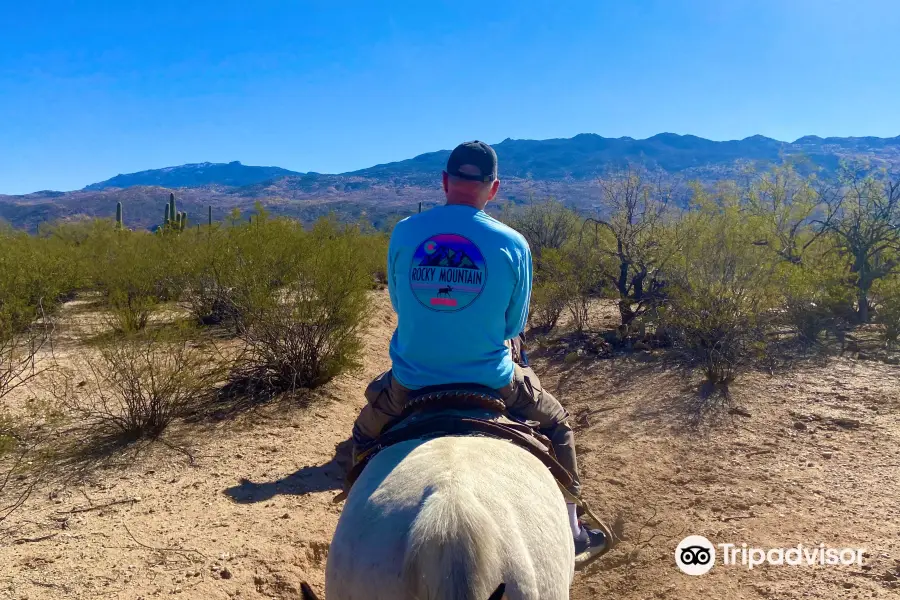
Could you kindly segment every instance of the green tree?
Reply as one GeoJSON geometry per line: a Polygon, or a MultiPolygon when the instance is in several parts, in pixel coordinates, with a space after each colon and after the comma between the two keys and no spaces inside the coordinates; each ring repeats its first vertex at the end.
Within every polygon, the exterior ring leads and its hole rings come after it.
{"type": "Polygon", "coordinates": [[[741,211],[755,236],[752,242],[755,246],[767,248],[778,261],[778,274],[785,305],[785,318],[796,330],[800,338],[810,342],[816,341],[822,330],[838,330],[847,323],[846,308],[852,306],[853,298],[848,292],[849,265],[836,246],[834,238],[825,228],[815,226],[816,219],[828,223],[835,216],[825,199],[834,195],[834,184],[818,180],[815,176],[801,177],[789,163],[759,174],[751,173],[748,183],[739,191],[743,196],[741,211]]]}
{"type": "Polygon", "coordinates": [[[669,260],[679,252],[683,238],[675,220],[676,208],[673,201],[678,190],[676,185],[660,177],[653,180],[643,171],[630,168],[603,178],[599,181],[601,192],[601,211],[606,216],[586,219],[582,231],[583,243],[585,228],[593,228],[591,242],[605,258],[600,263],[600,274],[616,291],[621,322],[626,332],[634,320],[662,300],[664,288],[664,270],[669,260]]]}
{"type": "Polygon", "coordinates": [[[757,225],[747,218],[734,191],[726,188],[714,195],[697,186],[695,190],[694,210],[684,218],[684,231],[691,239],[667,265],[666,273],[670,283],[669,299],[662,311],[665,324],[675,332],[677,345],[688,359],[702,368],[709,383],[727,392],[728,386],[749,361],[765,352],[766,329],[781,303],[781,296],[777,284],[778,259],[767,249],[752,243],[759,233],[757,225]]]}
{"type": "Polygon", "coordinates": [[[821,230],[832,233],[836,238],[839,249],[849,256],[857,294],[857,317],[860,322],[867,323],[870,317],[870,292],[874,283],[896,272],[900,266],[900,180],[893,181],[877,174],[864,167],[844,165],[841,178],[843,187],[823,199],[828,207],[828,217],[816,221],[821,230]]]}
{"type": "Polygon", "coordinates": [[[818,182],[815,177],[803,178],[798,175],[791,164],[774,168],[751,179],[745,191],[744,208],[750,217],[759,220],[761,225],[759,239],[754,240],[754,244],[768,247],[784,260],[792,264],[801,264],[804,252],[819,238],[823,231],[813,229],[813,220],[820,215],[823,205],[821,189],[827,194],[827,188],[816,187],[818,182]]]}

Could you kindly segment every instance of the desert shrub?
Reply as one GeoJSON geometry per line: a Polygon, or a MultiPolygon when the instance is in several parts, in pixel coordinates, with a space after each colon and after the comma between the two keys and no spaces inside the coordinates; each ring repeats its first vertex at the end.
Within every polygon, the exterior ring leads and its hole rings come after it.
{"type": "Polygon", "coordinates": [[[36,480],[22,486],[15,485],[22,478],[26,477],[29,454],[21,433],[21,426],[0,405],[0,524],[27,501],[33,490],[36,480]]]}
{"type": "MultiPolygon", "coordinates": [[[[38,354],[49,340],[52,333],[52,316],[40,314],[40,306],[29,305],[20,299],[7,297],[0,300],[0,523],[25,503],[44,473],[45,461],[39,449],[40,443],[47,435],[47,429],[37,424],[27,415],[17,414],[14,418],[9,412],[3,400],[11,392],[26,385],[50,367],[38,365],[38,354]]],[[[36,408],[38,403],[27,405],[36,408]]]]}
{"type": "Polygon", "coordinates": [[[100,346],[97,356],[88,356],[76,362],[76,371],[63,373],[56,383],[54,393],[63,406],[82,419],[87,431],[115,435],[130,441],[142,438],[154,438],[161,434],[170,423],[212,388],[223,375],[221,365],[210,352],[197,346],[185,330],[171,331],[158,330],[129,335],[100,346]]]}
{"type": "Polygon", "coordinates": [[[589,318],[589,313],[590,299],[587,294],[578,292],[568,296],[566,302],[566,306],[572,319],[572,326],[575,331],[580,333],[588,330],[589,318]]]}
{"type": "Polygon", "coordinates": [[[291,283],[296,276],[296,266],[308,249],[304,242],[304,233],[299,224],[285,220],[275,220],[268,222],[259,220],[256,224],[231,231],[230,238],[235,256],[229,291],[230,310],[236,333],[242,333],[258,315],[257,312],[279,297],[286,284],[291,283]]]}
{"type": "Polygon", "coordinates": [[[545,250],[559,250],[574,239],[581,224],[581,218],[576,213],[557,200],[551,198],[541,202],[532,202],[523,206],[506,206],[500,216],[501,220],[524,236],[537,262],[540,260],[545,250]]]}
{"type": "Polygon", "coordinates": [[[877,299],[875,321],[882,326],[882,337],[889,346],[896,346],[900,341],[900,276],[896,276],[879,281],[875,289],[875,295],[877,299]]]}
{"type": "Polygon", "coordinates": [[[53,448],[50,443],[58,434],[61,422],[59,415],[49,403],[32,398],[25,409],[18,411],[14,416],[0,403],[0,525],[14,512],[23,506],[38,486],[42,482],[51,474],[55,465],[53,448]]]}
{"type": "Polygon", "coordinates": [[[685,226],[689,227],[691,243],[685,245],[679,257],[671,262],[667,274],[670,281],[671,293],[667,304],[662,311],[662,321],[675,335],[676,344],[690,364],[701,367],[709,383],[725,391],[743,367],[766,352],[767,328],[781,301],[775,277],[776,263],[768,251],[752,243],[755,232],[750,228],[737,207],[729,203],[727,198],[714,201],[700,194],[696,211],[686,218],[685,226]]]}
{"type": "Polygon", "coordinates": [[[821,238],[816,245],[806,250],[802,263],[783,262],[779,267],[781,285],[784,296],[784,315],[786,323],[795,329],[799,338],[807,342],[815,342],[822,333],[847,326],[854,320],[853,311],[854,293],[845,259],[832,249],[827,238],[821,238]]]}
{"type": "Polygon", "coordinates": [[[352,223],[344,223],[333,214],[321,219],[314,225],[320,227],[327,223],[329,228],[347,232],[356,232],[357,236],[357,243],[361,246],[366,265],[365,267],[370,276],[373,289],[384,289],[387,283],[387,257],[389,248],[390,236],[393,226],[400,218],[390,224],[389,228],[385,230],[383,224],[381,228],[377,227],[378,222],[369,222],[364,218],[352,223]]]}
{"type": "Polygon", "coordinates": [[[506,206],[500,216],[501,220],[523,235],[528,243],[534,258],[534,280],[532,293],[530,319],[532,326],[546,332],[555,328],[563,313],[568,311],[572,319],[572,325],[576,331],[584,331],[588,325],[588,311],[591,295],[598,287],[596,270],[587,257],[593,253],[591,248],[578,248],[575,244],[582,221],[577,213],[551,198],[542,202],[532,202],[523,206],[506,206]]]}
{"type": "Polygon", "coordinates": [[[181,259],[180,267],[175,278],[179,299],[199,325],[214,325],[228,322],[233,314],[233,300],[231,294],[237,264],[235,247],[230,238],[230,230],[217,227],[196,231],[185,231],[178,239],[178,255],[181,259]]]}
{"type": "Polygon", "coordinates": [[[167,294],[163,291],[169,284],[171,274],[164,250],[164,242],[160,237],[144,232],[117,231],[112,237],[93,240],[88,249],[93,262],[93,279],[97,288],[105,295],[109,311],[108,324],[115,330],[122,333],[131,333],[143,329],[148,322],[151,314],[167,294]]]}
{"type": "Polygon", "coordinates": [[[25,331],[37,319],[54,312],[76,284],[74,269],[62,249],[56,246],[49,246],[39,239],[24,233],[8,230],[0,230],[0,329],[8,333],[25,331]]]}
{"type": "Polygon", "coordinates": [[[242,278],[238,285],[245,286],[239,293],[243,317],[239,334],[247,346],[236,374],[274,391],[288,390],[321,384],[347,368],[357,364],[362,347],[360,334],[366,315],[366,294],[371,282],[364,255],[365,247],[357,230],[340,230],[332,223],[324,222],[317,225],[294,250],[292,262],[276,288],[267,278],[242,278]]]}
{"type": "Polygon", "coordinates": [[[574,236],[580,221],[576,214],[553,199],[516,208],[507,207],[502,216],[505,222],[525,236],[533,252],[534,260],[534,275],[531,300],[530,325],[546,333],[555,328],[563,313],[567,311],[572,315],[575,328],[582,331],[587,323],[586,307],[589,301],[590,283],[576,274],[576,263],[584,263],[578,260],[574,236]]]}
{"type": "MultiPolygon", "coordinates": [[[[162,303],[178,301],[181,295],[181,288],[179,284],[183,277],[182,273],[195,259],[189,248],[184,245],[183,240],[188,234],[176,229],[170,224],[169,229],[157,232],[153,241],[148,244],[148,249],[153,255],[157,268],[149,273],[152,278],[152,292],[151,297],[162,303]]],[[[196,233],[196,230],[187,230],[191,233],[196,233]]]]}
{"type": "Polygon", "coordinates": [[[741,203],[745,218],[755,221],[756,229],[755,245],[767,247],[780,259],[790,264],[799,265],[806,263],[810,253],[815,253],[822,248],[817,242],[823,232],[815,225],[817,217],[823,216],[823,196],[830,184],[819,181],[814,174],[806,177],[800,175],[791,160],[757,173],[748,170],[743,185],[735,189],[742,198],[741,203]]]}
{"type": "Polygon", "coordinates": [[[763,352],[765,345],[765,329],[757,313],[745,309],[740,298],[733,296],[696,295],[700,290],[695,286],[692,291],[682,288],[677,290],[672,302],[666,310],[667,324],[675,331],[676,343],[693,363],[701,367],[709,383],[725,388],[733,381],[751,352],[763,352]]]}
{"type": "Polygon", "coordinates": [[[823,332],[833,332],[846,327],[853,321],[851,309],[853,300],[846,295],[848,288],[844,286],[829,286],[820,288],[789,287],[785,291],[785,301],[784,314],[788,324],[796,330],[798,338],[806,342],[816,342],[823,332]]]}
{"type": "Polygon", "coordinates": [[[53,223],[40,226],[39,233],[43,248],[60,257],[67,272],[69,282],[67,295],[71,296],[75,291],[89,289],[95,286],[96,256],[116,239],[117,233],[114,221],[107,219],[91,219],[78,221],[53,223]]]}
{"type": "MultiPolygon", "coordinates": [[[[0,231],[0,400],[13,390],[26,384],[40,372],[37,361],[38,353],[50,339],[53,326],[52,312],[61,301],[67,283],[56,268],[60,258],[43,252],[38,239],[6,229],[0,231]]],[[[1,434],[8,440],[8,434],[1,434]]]]}
{"type": "Polygon", "coordinates": [[[538,287],[544,289],[547,296],[540,301],[546,300],[549,304],[539,307],[541,311],[549,311],[548,317],[558,317],[561,312],[560,305],[570,313],[574,331],[584,332],[589,326],[589,307],[597,279],[594,260],[589,251],[583,251],[574,244],[560,250],[546,249],[542,257],[540,270],[537,275],[538,287]]]}
{"type": "Polygon", "coordinates": [[[128,334],[144,329],[148,323],[150,316],[157,306],[159,302],[158,298],[152,295],[133,294],[121,289],[114,289],[108,294],[109,311],[107,323],[117,332],[128,334]]]}
{"type": "Polygon", "coordinates": [[[0,399],[13,390],[24,385],[40,373],[37,358],[40,351],[50,340],[53,325],[50,317],[43,317],[23,329],[12,329],[4,314],[0,312],[0,399]]]}
{"type": "Polygon", "coordinates": [[[555,328],[566,307],[566,299],[564,287],[560,283],[551,280],[537,282],[533,285],[531,301],[530,319],[532,326],[544,332],[548,332],[555,328]]]}
{"type": "Polygon", "coordinates": [[[383,288],[387,283],[387,260],[389,240],[389,235],[378,232],[366,232],[361,234],[359,243],[362,245],[362,251],[366,261],[366,269],[370,274],[373,284],[377,287],[383,288]]]}
{"type": "MultiPolygon", "coordinates": [[[[227,323],[237,332],[244,329],[255,311],[273,297],[277,296],[296,275],[298,262],[304,254],[317,251],[315,244],[309,242],[316,234],[304,230],[300,223],[290,219],[272,217],[259,205],[251,221],[235,222],[234,226],[206,228],[199,231],[186,231],[173,238],[173,251],[178,293],[182,303],[200,324],[227,323]]],[[[333,219],[323,219],[316,227],[321,231],[327,230],[335,234],[343,232],[351,235],[360,265],[369,275],[369,286],[386,283],[387,235],[374,231],[363,232],[359,225],[342,225],[333,219]]]]}
{"type": "Polygon", "coordinates": [[[10,481],[14,481],[21,473],[22,465],[22,457],[15,457],[14,453],[19,445],[17,432],[14,419],[0,405],[0,524],[4,521],[7,517],[24,503],[27,498],[28,494],[22,492],[10,494],[7,488],[10,487],[10,481]]]}
{"type": "Polygon", "coordinates": [[[834,321],[832,314],[827,307],[820,304],[805,295],[792,295],[787,297],[785,307],[785,315],[788,323],[796,329],[798,337],[805,342],[815,342],[821,333],[831,328],[834,321]]]}
{"type": "Polygon", "coordinates": [[[46,323],[30,324],[24,329],[12,326],[13,321],[0,305],[0,523],[25,503],[36,485],[38,478],[32,478],[22,485],[16,485],[19,481],[27,478],[27,472],[35,470],[36,465],[33,430],[19,415],[14,419],[3,402],[3,398],[14,390],[26,384],[41,372],[37,367],[36,355],[48,338],[50,331],[46,323]]]}

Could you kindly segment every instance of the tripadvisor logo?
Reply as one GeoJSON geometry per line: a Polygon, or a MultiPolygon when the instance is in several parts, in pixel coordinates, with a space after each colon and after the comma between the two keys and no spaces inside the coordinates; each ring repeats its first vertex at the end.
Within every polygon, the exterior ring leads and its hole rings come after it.
{"type": "Polygon", "coordinates": [[[781,566],[822,566],[855,565],[862,566],[865,550],[861,548],[833,548],[820,544],[816,546],[808,546],[801,544],[788,548],[766,548],[750,547],[746,544],[722,543],[715,545],[703,536],[693,535],[685,538],[677,546],[675,552],[675,563],[681,571],[689,575],[702,575],[708,573],[716,563],[716,556],[720,557],[722,566],[740,565],[750,570],[762,565],[781,566]]]}
{"type": "Polygon", "coordinates": [[[689,575],[702,575],[708,572],[713,566],[715,562],[716,552],[712,543],[705,536],[693,535],[685,538],[678,544],[675,553],[676,564],[681,571],[689,575]]]}

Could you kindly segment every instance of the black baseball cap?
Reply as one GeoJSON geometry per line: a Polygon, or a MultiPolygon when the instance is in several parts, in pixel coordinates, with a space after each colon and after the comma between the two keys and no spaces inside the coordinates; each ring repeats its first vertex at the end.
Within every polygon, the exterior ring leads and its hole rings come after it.
{"type": "Polygon", "coordinates": [[[498,162],[496,152],[487,144],[477,140],[465,142],[456,147],[451,153],[447,165],[447,173],[452,176],[467,180],[485,182],[492,182],[498,178],[498,162]],[[468,173],[459,170],[464,166],[471,166],[478,170],[478,174],[473,173],[471,169],[467,169],[468,173]]]}

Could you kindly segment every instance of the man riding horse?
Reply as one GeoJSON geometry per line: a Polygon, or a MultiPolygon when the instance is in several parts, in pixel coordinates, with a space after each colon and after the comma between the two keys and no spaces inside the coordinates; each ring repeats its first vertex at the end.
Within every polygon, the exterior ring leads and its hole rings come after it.
{"type": "MultiPolygon", "coordinates": [[[[460,144],[451,154],[442,178],[447,204],[408,218],[397,224],[390,240],[387,269],[390,298],[399,321],[390,343],[392,369],[378,376],[366,389],[367,402],[353,428],[354,459],[388,427],[400,420],[412,391],[450,384],[472,384],[496,390],[511,417],[537,422],[540,431],[551,440],[558,461],[573,475],[569,491],[578,498],[580,490],[573,432],[568,422],[569,415],[555,397],[545,390],[526,360],[512,359],[523,355],[521,341],[528,314],[532,280],[532,256],[524,236],[486,214],[483,209],[496,196],[499,186],[496,152],[486,143],[475,141],[460,144]]],[[[604,533],[583,526],[577,517],[575,504],[567,505],[576,554],[605,547],[604,533]]]]}

